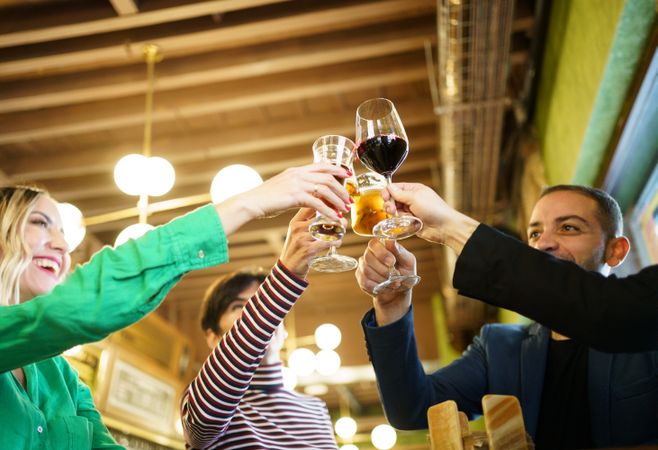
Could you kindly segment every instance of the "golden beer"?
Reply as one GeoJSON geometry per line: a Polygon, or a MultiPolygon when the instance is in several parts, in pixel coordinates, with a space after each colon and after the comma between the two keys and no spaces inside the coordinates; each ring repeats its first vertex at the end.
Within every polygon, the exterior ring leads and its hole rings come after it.
{"type": "Polygon", "coordinates": [[[385,179],[377,174],[371,172],[357,176],[358,191],[351,195],[354,201],[351,211],[352,230],[356,233],[363,236],[373,236],[372,230],[374,226],[381,221],[391,216],[385,212],[384,203],[381,193],[385,185],[385,179]]]}

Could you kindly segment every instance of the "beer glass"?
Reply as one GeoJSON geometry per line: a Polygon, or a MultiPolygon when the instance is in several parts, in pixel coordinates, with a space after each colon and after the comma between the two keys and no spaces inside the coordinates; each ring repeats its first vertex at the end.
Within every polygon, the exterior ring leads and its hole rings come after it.
{"type": "MultiPolygon", "coordinates": [[[[352,161],[355,153],[355,145],[351,140],[343,136],[335,135],[326,135],[317,139],[313,145],[314,162],[325,162],[341,166],[351,172],[353,171],[352,161]]],[[[316,271],[325,272],[341,272],[355,269],[358,263],[356,259],[336,252],[335,246],[332,245],[326,255],[316,257],[310,261],[309,266],[316,271]]],[[[326,217],[316,212],[316,216],[309,226],[309,231],[315,239],[327,241],[336,241],[342,239],[346,231],[343,225],[339,222],[326,217]]],[[[339,182],[345,185],[345,179],[336,178],[339,182]]]]}
{"type": "MultiPolygon", "coordinates": [[[[382,195],[382,191],[386,186],[386,178],[374,172],[367,172],[356,176],[356,191],[352,195],[354,202],[351,211],[351,220],[353,232],[362,236],[374,236],[374,230],[381,222],[392,217],[386,212],[382,195]]],[[[401,289],[408,289],[419,283],[420,277],[416,275],[401,275],[394,267],[390,267],[387,279],[373,288],[373,293],[377,294],[386,289],[396,290],[401,289]]],[[[379,237],[380,241],[384,242],[384,238],[379,237]]]]}

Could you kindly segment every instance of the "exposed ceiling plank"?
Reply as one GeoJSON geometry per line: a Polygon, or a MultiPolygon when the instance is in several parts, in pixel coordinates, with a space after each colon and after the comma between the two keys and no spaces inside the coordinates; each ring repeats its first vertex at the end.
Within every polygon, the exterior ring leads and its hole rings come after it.
{"type": "MultiPolygon", "coordinates": [[[[159,66],[157,70],[156,89],[158,93],[212,83],[224,82],[238,79],[331,65],[401,53],[423,48],[424,41],[436,39],[433,27],[430,23],[424,26],[413,24],[375,35],[369,33],[361,34],[331,34],[319,39],[309,39],[294,45],[259,48],[254,48],[249,52],[226,52],[213,57],[213,67],[195,67],[192,61],[185,64],[184,70],[167,70],[159,66]]],[[[55,80],[31,80],[21,84],[26,87],[17,86],[0,94],[0,113],[11,112],[117,98],[142,94],[145,90],[144,71],[130,68],[131,81],[108,83],[105,74],[83,78],[67,76],[60,84],[55,80]]]]}
{"type": "Polygon", "coordinates": [[[139,10],[137,3],[133,0],[109,0],[117,14],[120,16],[127,16],[137,14],[139,10]]]}
{"type": "Polygon", "coordinates": [[[382,0],[384,1],[364,3],[336,8],[327,8],[313,12],[289,15],[284,17],[243,24],[219,29],[169,37],[141,42],[135,42],[90,50],[75,51],[46,56],[41,56],[0,63],[0,78],[14,78],[19,76],[40,75],[58,73],[141,62],[143,46],[148,43],[155,43],[160,46],[165,57],[184,56],[218,49],[249,45],[304,36],[316,33],[318,29],[331,29],[335,31],[387,20],[395,20],[422,15],[434,10],[434,2],[430,0],[382,0]]]}
{"type": "MultiPolygon", "coordinates": [[[[91,35],[96,34],[101,30],[105,33],[140,27],[144,27],[208,15],[250,8],[269,4],[286,2],[291,0],[211,0],[192,4],[150,11],[146,11],[133,15],[121,15],[117,17],[86,21],[79,23],[67,24],[38,29],[26,30],[0,35],[0,48],[31,44],[91,35]]],[[[129,0],[111,0],[116,9],[114,2],[123,1],[133,2],[129,0]]]]}
{"type": "MultiPolygon", "coordinates": [[[[235,127],[224,133],[219,143],[216,129],[204,133],[198,132],[193,136],[164,136],[154,141],[153,148],[158,154],[166,157],[174,164],[178,164],[200,160],[206,164],[213,158],[228,158],[232,156],[242,156],[282,148],[309,145],[319,136],[333,133],[351,135],[354,131],[354,110],[346,110],[342,112],[329,112],[308,117],[301,122],[297,119],[272,121],[259,127],[258,135],[254,134],[253,126],[235,127]]],[[[67,155],[58,152],[35,159],[28,155],[24,158],[15,157],[8,161],[4,169],[9,175],[16,174],[22,179],[34,180],[46,183],[57,178],[100,173],[104,172],[111,173],[119,157],[135,151],[134,144],[127,143],[122,146],[111,148],[98,147],[90,151],[67,155]]],[[[434,124],[435,118],[430,104],[424,99],[395,102],[408,131],[413,127],[434,124]]]]}
{"type": "MultiPolygon", "coordinates": [[[[315,69],[304,77],[305,83],[300,83],[298,78],[282,77],[278,83],[268,82],[257,85],[253,83],[245,83],[241,92],[224,92],[215,94],[213,99],[207,94],[205,101],[194,99],[186,99],[186,104],[180,104],[173,108],[156,108],[153,114],[153,123],[180,120],[182,116],[187,119],[199,116],[280,103],[295,100],[303,100],[330,94],[350,92],[376,85],[384,86],[426,80],[427,72],[423,62],[419,59],[417,64],[400,64],[385,71],[380,70],[378,66],[357,64],[338,73],[321,69],[315,69]]],[[[17,116],[10,122],[6,121],[0,124],[0,145],[86,133],[133,126],[143,123],[143,112],[138,101],[127,111],[121,111],[117,102],[105,111],[90,113],[88,107],[77,112],[59,111],[34,112],[22,122],[17,116]]]]}

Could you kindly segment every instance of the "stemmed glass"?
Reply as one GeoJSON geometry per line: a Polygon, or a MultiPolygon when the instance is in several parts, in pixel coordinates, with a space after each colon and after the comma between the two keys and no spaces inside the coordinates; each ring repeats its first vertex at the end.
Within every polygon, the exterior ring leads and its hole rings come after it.
{"type": "MultiPolygon", "coordinates": [[[[392,176],[406,158],[408,151],[408,141],[403,125],[394,105],[390,100],[383,98],[368,99],[357,108],[356,117],[356,134],[358,158],[367,168],[384,176],[389,186],[392,181],[392,176]]],[[[422,220],[412,216],[399,216],[396,211],[395,215],[378,223],[372,231],[377,238],[400,240],[415,235],[422,227],[422,220]]]]}
{"type": "MultiPolygon", "coordinates": [[[[356,178],[356,191],[352,195],[354,202],[351,211],[351,222],[353,231],[358,235],[367,236],[374,236],[373,229],[381,222],[391,217],[385,209],[382,191],[386,186],[386,181],[385,177],[374,172],[360,173],[356,178]]],[[[420,277],[416,275],[402,275],[393,267],[389,267],[388,279],[376,285],[372,292],[376,295],[384,289],[391,289],[396,290],[400,288],[407,289],[413,287],[420,281],[420,277]],[[399,284],[399,287],[392,285],[399,284]]]]}
{"type": "MultiPolygon", "coordinates": [[[[352,163],[355,151],[355,144],[349,139],[343,136],[335,135],[326,135],[317,139],[313,145],[314,162],[325,162],[341,166],[351,172],[353,171],[352,163]]],[[[357,260],[351,257],[337,253],[333,244],[326,255],[316,257],[310,261],[309,267],[319,272],[341,272],[355,269],[357,265],[357,260]]],[[[309,227],[309,231],[315,239],[327,241],[336,241],[342,239],[346,231],[344,226],[340,223],[324,216],[318,212],[309,227]]],[[[336,178],[341,183],[345,184],[345,179],[336,178]]]]}

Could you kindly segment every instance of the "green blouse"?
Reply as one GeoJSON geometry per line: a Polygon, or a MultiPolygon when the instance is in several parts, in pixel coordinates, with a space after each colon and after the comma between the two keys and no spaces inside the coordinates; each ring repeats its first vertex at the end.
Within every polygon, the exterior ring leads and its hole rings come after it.
{"type": "Polygon", "coordinates": [[[71,449],[122,448],[113,440],[94,405],[89,389],[79,379],[76,373],[59,354],[65,350],[79,344],[97,341],[120,329],[136,322],[155,309],[174,285],[189,271],[208,267],[228,261],[227,241],[218,215],[211,204],[156,229],[115,249],[103,248],[88,263],[78,268],[49,294],[37,297],[25,303],[0,308],[0,449],[71,449]],[[24,368],[27,390],[23,388],[10,370],[20,367],[24,368]]]}

